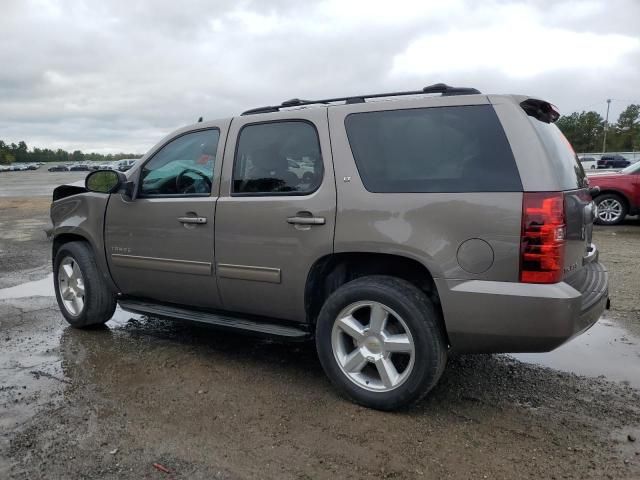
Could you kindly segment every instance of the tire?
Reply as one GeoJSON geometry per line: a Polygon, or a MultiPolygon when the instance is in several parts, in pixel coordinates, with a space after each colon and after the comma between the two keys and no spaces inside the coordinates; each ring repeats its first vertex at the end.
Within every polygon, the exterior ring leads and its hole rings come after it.
{"type": "Polygon", "coordinates": [[[447,347],[439,313],[424,293],[407,281],[389,276],[367,276],[346,283],[329,296],[321,309],[316,326],[316,347],[320,361],[327,376],[340,392],[353,401],[366,407],[388,411],[406,407],[424,397],[438,381],[446,365],[447,347]],[[384,318],[386,312],[386,320],[374,320],[384,318]]]}
{"type": "Polygon", "coordinates": [[[598,209],[597,213],[596,222],[601,225],[616,225],[622,222],[626,217],[628,210],[627,204],[624,198],[619,195],[610,193],[597,196],[595,200],[598,209]]]}
{"type": "Polygon", "coordinates": [[[62,245],[56,253],[54,263],[54,288],[58,304],[62,314],[71,326],[77,328],[83,328],[104,324],[112,317],[116,307],[116,296],[108,287],[98,269],[91,249],[87,243],[80,241],[74,241],[62,245]]]}

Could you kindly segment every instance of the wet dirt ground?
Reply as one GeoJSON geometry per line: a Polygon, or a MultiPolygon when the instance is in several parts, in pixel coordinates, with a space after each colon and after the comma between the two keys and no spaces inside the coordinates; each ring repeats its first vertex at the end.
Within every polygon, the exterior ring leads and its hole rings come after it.
{"type": "MultiPolygon", "coordinates": [[[[34,181],[17,175],[36,173],[37,185],[48,188],[46,172],[14,172],[9,184],[5,174],[0,174],[0,478],[179,479],[344,478],[505,478],[640,478],[640,221],[633,218],[620,227],[596,228],[595,239],[601,250],[601,258],[611,271],[612,310],[590,331],[550,354],[458,356],[450,359],[441,382],[425,400],[405,412],[384,413],[361,408],[340,398],[324,376],[311,344],[289,344],[220,332],[204,327],[129,314],[119,310],[105,328],[85,331],[72,330],[64,322],[53,297],[49,244],[44,231],[48,222],[49,197],[16,197],[14,186],[22,181],[29,189],[34,181]],[[1,195],[8,184],[12,185],[12,196],[1,195]]],[[[65,180],[76,181],[82,175],[66,173],[65,180]]]]}

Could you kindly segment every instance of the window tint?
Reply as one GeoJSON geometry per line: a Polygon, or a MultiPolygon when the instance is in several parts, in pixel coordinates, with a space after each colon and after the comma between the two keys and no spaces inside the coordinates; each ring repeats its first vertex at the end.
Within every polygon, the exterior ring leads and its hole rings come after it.
{"type": "Polygon", "coordinates": [[[359,173],[366,189],[373,192],[453,192],[486,191],[522,191],[519,174],[510,148],[497,116],[490,105],[429,108],[358,113],[349,115],[345,121],[346,130],[359,173]]]}
{"type": "Polygon", "coordinates": [[[301,121],[287,121],[248,125],[242,128],[239,136],[233,175],[233,193],[271,194],[303,194],[312,192],[320,185],[323,175],[323,164],[316,130],[311,124],[301,121]]]}
{"type": "Polygon", "coordinates": [[[583,167],[569,142],[556,125],[549,123],[542,122],[534,118],[529,119],[542,142],[548,157],[554,166],[554,171],[560,182],[561,189],[573,189],[580,188],[586,185],[586,176],[583,167]]]}
{"type": "Polygon", "coordinates": [[[219,129],[210,129],[186,134],[177,138],[166,145],[148,162],[142,168],[141,177],[142,181],[139,192],[142,196],[155,195],[207,195],[211,192],[213,172],[219,138],[219,129]]]}

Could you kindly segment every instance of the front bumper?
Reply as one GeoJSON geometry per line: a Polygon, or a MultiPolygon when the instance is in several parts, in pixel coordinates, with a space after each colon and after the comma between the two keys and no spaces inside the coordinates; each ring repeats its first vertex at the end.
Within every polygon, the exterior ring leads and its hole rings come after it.
{"type": "Polygon", "coordinates": [[[600,317],[608,304],[608,273],[602,264],[595,261],[584,266],[587,270],[584,282],[577,288],[563,282],[547,285],[475,280],[457,281],[438,279],[436,283],[440,297],[446,327],[452,350],[462,353],[488,353],[543,352],[552,350],[591,327],[600,317]]]}

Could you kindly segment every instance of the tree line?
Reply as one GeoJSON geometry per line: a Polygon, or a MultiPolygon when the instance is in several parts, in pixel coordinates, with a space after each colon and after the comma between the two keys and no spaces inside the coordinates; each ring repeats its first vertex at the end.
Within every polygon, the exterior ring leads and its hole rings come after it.
{"type": "Polygon", "coordinates": [[[23,141],[18,142],[18,144],[12,143],[8,144],[0,139],[0,164],[10,164],[16,162],[32,163],[45,162],[54,162],[58,163],[91,161],[110,162],[123,159],[138,158],[143,156],[139,154],[123,153],[111,154],[87,153],[77,150],[70,152],[60,149],[54,150],[46,148],[42,149],[38,148],[28,148],[27,144],[23,141]]]}
{"type": "MultiPolygon", "coordinates": [[[[568,139],[576,152],[602,152],[605,129],[605,119],[598,113],[594,111],[582,111],[563,116],[557,121],[557,125],[568,139]]],[[[623,152],[640,150],[640,104],[631,104],[620,114],[617,121],[606,126],[606,151],[612,151],[623,152]]]]}

